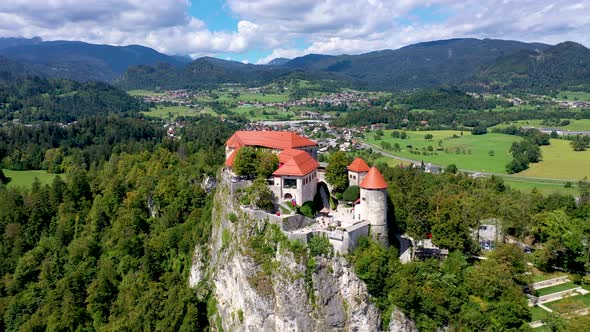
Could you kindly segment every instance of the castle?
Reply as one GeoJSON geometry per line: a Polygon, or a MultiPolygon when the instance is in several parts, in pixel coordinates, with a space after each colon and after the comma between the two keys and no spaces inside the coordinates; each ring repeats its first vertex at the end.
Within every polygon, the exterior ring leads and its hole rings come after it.
{"type": "MultiPolygon", "coordinates": [[[[269,187],[280,202],[288,202],[292,204],[301,205],[306,202],[313,201],[324,175],[317,160],[318,146],[315,142],[291,132],[275,131],[237,131],[228,140],[225,145],[226,159],[225,166],[230,172],[236,156],[240,148],[248,146],[258,149],[267,149],[278,155],[279,167],[272,175],[273,179],[269,187]]],[[[368,166],[362,158],[357,158],[347,167],[349,186],[360,186],[360,198],[354,202],[352,208],[343,206],[332,212],[332,220],[340,227],[335,231],[331,231],[332,227],[326,227],[325,232],[336,248],[341,247],[341,252],[345,253],[353,249],[360,235],[370,235],[375,239],[383,243],[388,243],[387,210],[388,195],[387,190],[387,183],[377,168],[368,166]],[[344,246],[337,241],[345,242],[344,246]]],[[[321,232],[321,228],[311,225],[309,234],[321,232]]]]}

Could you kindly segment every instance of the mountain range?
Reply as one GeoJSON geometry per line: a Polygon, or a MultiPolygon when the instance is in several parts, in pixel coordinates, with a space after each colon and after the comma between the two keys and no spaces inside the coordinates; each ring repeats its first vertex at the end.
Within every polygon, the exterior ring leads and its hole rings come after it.
{"type": "Polygon", "coordinates": [[[170,56],[142,46],[114,46],[65,41],[44,42],[39,38],[0,38],[0,72],[66,78],[82,81],[95,80],[111,82],[125,89],[167,89],[211,87],[225,83],[238,83],[251,86],[265,84],[281,78],[295,77],[313,80],[331,80],[347,86],[377,90],[406,90],[454,85],[467,87],[471,89],[492,90],[512,89],[532,91],[544,91],[574,86],[586,89],[590,86],[590,50],[582,45],[571,42],[565,42],[557,45],[490,39],[461,38],[420,43],[393,50],[384,50],[356,55],[331,55],[311,54],[291,59],[277,58],[265,65],[255,65],[209,57],[203,57],[191,61],[188,57],[170,56]]]}
{"type": "MultiPolygon", "coordinates": [[[[131,66],[162,63],[167,63],[177,66],[181,66],[191,61],[188,57],[169,56],[158,52],[153,49],[139,45],[121,46],[102,45],[73,41],[44,41],[38,37],[29,39],[23,38],[0,38],[0,56],[27,66],[30,70],[44,76],[51,77],[65,78],[80,81],[101,81],[112,82],[131,66]]],[[[5,68],[0,66],[0,70],[5,68]]]]}

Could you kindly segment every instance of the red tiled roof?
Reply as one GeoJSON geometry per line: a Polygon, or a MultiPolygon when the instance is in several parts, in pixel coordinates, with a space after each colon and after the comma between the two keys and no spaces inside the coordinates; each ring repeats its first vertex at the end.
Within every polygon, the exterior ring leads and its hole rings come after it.
{"type": "Polygon", "coordinates": [[[376,167],[371,167],[364,179],[360,182],[360,187],[364,189],[384,189],[388,187],[388,185],[379,171],[376,167]]]}
{"type": "Polygon", "coordinates": [[[363,159],[359,157],[358,157],[346,168],[350,171],[355,172],[367,172],[369,171],[369,167],[363,159]]]}
{"type": "Polygon", "coordinates": [[[279,176],[303,176],[317,169],[319,163],[314,159],[306,152],[299,150],[291,149],[287,149],[280,152],[278,156],[279,160],[282,165],[272,175],[279,176]]]}
{"type": "Polygon", "coordinates": [[[225,161],[226,166],[231,167],[233,166],[233,163],[237,154],[237,153],[240,149],[240,147],[237,147],[230,155],[226,161],[226,163],[225,161]]]}
{"type": "Polygon", "coordinates": [[[229,147],[252,146],[257,146],[276,149],[285,149],[309,146],[317,146],[317,143],[291,132],[285,131],[237,131],[227,140],[226,145],[229,147]]]}

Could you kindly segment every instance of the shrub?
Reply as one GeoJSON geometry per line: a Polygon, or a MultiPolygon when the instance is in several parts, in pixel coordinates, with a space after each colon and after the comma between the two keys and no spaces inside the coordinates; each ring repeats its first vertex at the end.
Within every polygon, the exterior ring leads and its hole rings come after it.
{"type": "Polygon", "coordinates": [[[300,213],[305,216],[311,218],[315,217],[316,209],[315,211],[315,206],[313,202],[314,201],[308,201],[304,203],[299,210],[300,213]]]}
{"type": "Polygon", "coordinates": [[[332,252],[332,246],[327,237],[323,236],[314,236],[309,240],[308,246],[310,250],[311,256],[331,256],[332,252]]]}
{"type": "Polygon", "coordinates": [[[234,223],[238,221],[237,215],[233,212],[228,215],[229,222],[230,220],[233,224],[234,223]]]}
{"type": "Polygon", "coordinates": [[[357,186],[349,186],[344,192],[342,196],[343,196],[343,200],[348,201],[355,201],[360,195],[360,188],[357,186]]]}
{"type": "Polygon", "coordinates": [[[471,132],[474,135],[482,135],[487,133],[487,128],[482,126],[478,126],[478,127],[473,128],[471,132]]]}

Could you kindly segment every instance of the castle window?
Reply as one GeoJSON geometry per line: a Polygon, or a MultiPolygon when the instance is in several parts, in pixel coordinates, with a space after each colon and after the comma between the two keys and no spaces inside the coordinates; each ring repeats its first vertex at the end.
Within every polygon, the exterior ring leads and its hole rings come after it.
{"type": "Polygon", "coordinates": [[[297,180],[295,179],[284,179],[283,182],[283,188],[292,189],[296,189],[297,187],[297,180]]]}

